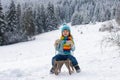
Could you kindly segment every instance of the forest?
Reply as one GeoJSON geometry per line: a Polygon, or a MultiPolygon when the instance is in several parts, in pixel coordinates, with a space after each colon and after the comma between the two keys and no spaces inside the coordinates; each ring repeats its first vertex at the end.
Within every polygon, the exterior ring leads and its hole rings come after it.
{"type": "Polygon", "coordinates": [[[11,0],[9,7],[7,7],[7,11],[5,11],[1,2],[0,3],[0,45],[6,45],[21,42],[32,40],[34,39],[34,36],[42,33],[47,32],[58,29],[60,25],[64,24],[65,23],[71,23],[71,25],[77,25],[93,23],[98,22],[103,22],[109,20],[116,19],[117,22],[120,23],[120,0],[59,0],[55,3],[52,3],[53,0],[50,2],[47,2],[47,4],[41,3],[43,4],[36,5],[33,7],[34,4],[32,3],[25,3],[23,4],[14,2],[14,0],[11,0]]]}

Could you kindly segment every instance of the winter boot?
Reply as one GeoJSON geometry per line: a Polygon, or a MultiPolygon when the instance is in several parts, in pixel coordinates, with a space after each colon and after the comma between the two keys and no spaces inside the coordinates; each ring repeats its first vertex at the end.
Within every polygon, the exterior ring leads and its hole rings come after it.
{"type": "Polygon", "coordinates": [[[79,66],[77,65],[74,67],[77,73],[79,73],[81,71],[79,66]]]}
{"type": "Polygon", "coordinates": [[[54,73],[54,69],[53,66],[50,70],[50,73],[53,74],[54,73]]]}

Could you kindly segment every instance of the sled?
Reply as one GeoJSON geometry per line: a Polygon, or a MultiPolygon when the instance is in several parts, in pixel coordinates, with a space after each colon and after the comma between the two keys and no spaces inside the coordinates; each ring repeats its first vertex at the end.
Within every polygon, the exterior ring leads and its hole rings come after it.
{"type": "Polygon", "coordinates": [[[67,60],[57,61],[54,62],[54,69],[55,73],[54,71],[55,75],[58,75],[61,71],[61,67],[62,69],[63,64],[65,64],[67,68],[70,75],[74,72],[74,68],[70,60],[68,58],[67,60]]]}

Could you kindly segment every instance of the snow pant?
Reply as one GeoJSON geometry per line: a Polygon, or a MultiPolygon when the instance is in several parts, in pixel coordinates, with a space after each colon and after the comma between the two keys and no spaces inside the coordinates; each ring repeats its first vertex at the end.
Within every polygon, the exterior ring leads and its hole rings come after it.
{"type": "Polygon", "coordinates": [[[78,63],[76,59],[73,55],[62,55],[59,54],[55,55],[52,59],[52,65],[54,65],[54,61],[56,60],[57,61],[65,60],[69,59],[72,63],[73,67],[74,66],[78,65],[78,63]]]}

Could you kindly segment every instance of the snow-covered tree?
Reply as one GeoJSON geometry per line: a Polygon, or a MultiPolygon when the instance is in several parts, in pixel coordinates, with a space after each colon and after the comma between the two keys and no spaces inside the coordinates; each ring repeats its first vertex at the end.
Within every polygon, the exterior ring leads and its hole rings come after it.
{"type": "Polygon", "coordinates": [[[70,11],[69,13],[70,19],[71,21],[72,16],[75,11],[75,7],[77,3],[77,0],[71,0],[70,9],[69,7],[70,11]]]}
{"type": "Polygon", "coordinates": [[[78,25],[82,24],[83,19],[82,15],[78,12],[75,12],[72,17],[71,22],[72,25],[78,25]]]}
{"type": "Polygon", "coordinates": [[[21,16],[22,18],[21,6],[19,3],[17,6],[17,13],[16,11],[17,15],[18,23],[17,24],[20,29],[21,25],[21,16]]]}
{"type": "Polygon", "coordinates": [[[44,32],[46,29],[46,18],[44,5],[41,5],[41,7],[38,7],[37,12],[36,22],[37,28],[37,32],[40,33],[44,32]]]}
{"type": "MultiPolygon", "coordinates": [[[[0,37],[3,42],[6,42],[6,44],[13,43],[26,40],[28,39],[27,36],[31,37],[36,34],[57,29],[57,27],[58,25],[63,23],[65,22],[69,23],[68,22],[72,21],[72,25],[83,24],[87,24],[91,22],[102,21],[104,21],[116,18],[116,20],[119,24],[119,10],[120,0],[58,0],[57,3],[57,4],[50,3],[44,4],[47,6],[43,6],[42,3],[40,5],[36,4],[34,7],[34,4],[30,2],[24,3],[23,2],[22,7],[18,2],[15,6],[15,4],[13,0],[12,1],[9,8],[10,9],[6,9],[5,19],[1,17],[1,13],[4,17],[4,15],[2,11],[2,8],[0,8],[0,36],[3,36],[4,34],[4,38],[2,37],[0,37]],[[7,26],[3,27],[1,27],[2,24],[6,24],[7,21],[7,26]],[[4,32],[3,34],[1,33],[4,32]],[[76,13],[77,12],[79,13],[76,13]]],[[[1,7],[1,2],[0,5],[1,7]]]]}
{"type": "Polygon", "coordinates": [[[60,13],[61,9],[60,11],[60,6],[56,6],[55,9],[55,15],[57,20],[59,24],[62,24],[62,21],[60,17],[61,14],[60,13]]]}
{"type": "Polygon", "coordinates": [[[26,40],[26,38],[24,37],[26,37],[24,33],[24,29],[22,25],[22,14],[21,5],[19,3],[17,6],[17,11],[16,9],[17,13],[16,11],[17,17],[17,30],[16,28],[17,33],[16,36],[19,42],[22,41],[26,40]]]}
{"type": "Polygon", "coordinates": [[[17,40],[18,36],[17,38],[18,28],[17,30],[18,24],[18,20],[16,11],[16,7],[14,1],[12,0],[11,5],[10,3],[9,11],[8,9],[6,20],[7,18],[7,32],[5,34],[5,41],[6,39],[5,43],[8,44],[14,43],[18,42],[18,38],[17,40]]]}
{"type": "Polygon", "coordinates": [[[63,9],[65,13],[65,20],[67,23],[70,22],[70,5],[69,7],[70,3],[69,4],[68,0],[65,0],[63,4],[63,9]]]}
{"type": "Polygon", "coordinates": [[[99,7],[100,3],[99,3],[97,4],[96,5],[94,10],[94,14],[92,19],[94,21],[92,22],[100,21],[100,8],[99,7]]]}
{"type": "Polygon", "coordinates": [[[23,26],[25,34],[29,37],[27,38],[31,38],[34,34],[35,36],[35,25],[34,21],[33,12],[31,7],[30,7],[27,9],[26,10],[24,13],[23,17],[23,21],[21,22],[23,22],[23,26]]]}
{"type": "Polygon", "coordinates": [[[105,18],[106,20],[110,20],[111,18],[111,14],[110,10],[107,9],[105,12],[105,18]]]}
{"type": "Polygon", "coordinates": [[[3,45],[4,43],[4,35],[6,27],[6,23],[4,17],[4,13],[2,12],[3,8],[2,9],[1,0],[0,3],[0,45],[3,45]]]}
{"type": "Polygon", "coordinates": [[[12,1],[10,5],[9,9],[7,13],[8,13],[7,16],[7,21],[8,31],[13,32],[15,29],[16,31],[17,24],[17,20],[16,7],[14,1],[12,1]]]}
{"type": "MultiPolygon", "coordinates": [[[[116,21],[120,26],[120,5],[118,5],[117,5],[116,17],[116,21]]],[[[120,4],[120,2],[118,3],[120,4]]]]}
{"type": "Polygon", "coordinates": [[[54,9],[54,5],[53,4],[49,2],[47,7],[46,14],[46,21],[47,31],[51,31],[52,30],[57,29],[58,23],[58,22],[55,15],[54,9]]]}
{"type": "Polygon", "coordinates": [[[112,8],[111,13],[111,19],[115,19],[116,14],[116,10],[117,10],[115,6],[115,4],[112,8]]]}

